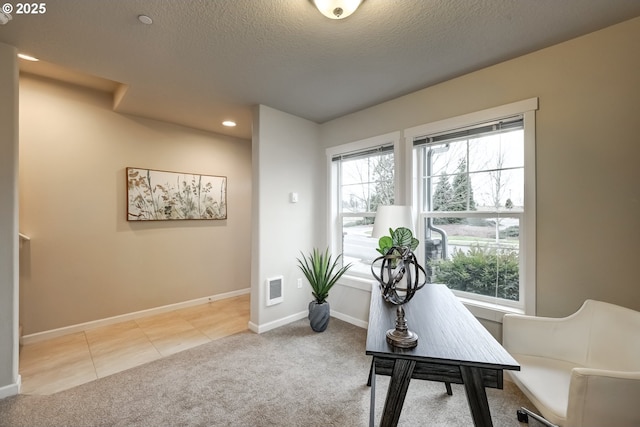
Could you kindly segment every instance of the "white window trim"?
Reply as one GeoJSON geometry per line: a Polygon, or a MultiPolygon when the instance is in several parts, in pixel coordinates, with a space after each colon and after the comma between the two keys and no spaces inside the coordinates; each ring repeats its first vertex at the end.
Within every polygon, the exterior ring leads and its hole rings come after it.
{"type": "MultiPolygon", "coordinates": [[[[538,97],[520,101],[463,115],[405,129],[403,133],[405,138],[405,155],[407,168],[413,164],[413,139],[426,135],[449,131],[453,129],[470,126],[505,117],[522,114],[524,118],[524,144],[525,156],[524,200],[525,204],[524,225],[521,231],[521,246],[525,255],[525,262],[526,267],[521,278],[524,282],[524,313],[532,315],[536,313],[536,226],[535,135],[535,112],[538,108],[538,97]]],[[[522,313],[523,310],[497,304],[488,304],[478,300],[464,298],[460,298],[473,314],[484,319],[501,322],[504,313],[522,313]]],[[[405,194],[413,195],[413,183],[412,174],[404,174],[409,176],[406,180],[405,194]]]]}
{"type": "MultiPolygon", "coordinates": [[[[338,190],[334,184],[337,180],[335,168],[332,167],[332,158],[338,155],[364,150],[387,144],[392,143],[394,147],[394,198],[397,204],[404,196],[400,189],[403,185],[404,176],[407,171],[401,160],[402,153],[404,146],[400,142],[401,136],[400,132],[393,132],[332,147],[326,148],[327,174],[329,180],[327,191],[327,228],[328,234],[327,239],[331,253],[340,253],[341,249],[338,242],[342,240],[340,235],[342,228],[339,222],[340,218],[337,204],[338,196],[337,192],[338,190]]],[[[354,287],[361,289],[369,287],[364,283],[370,283],[371,279],[350,275],[348,271],[343,276],[345,280],[341,280],[340,283],[344,283],[358,284],[354,287]]]]}

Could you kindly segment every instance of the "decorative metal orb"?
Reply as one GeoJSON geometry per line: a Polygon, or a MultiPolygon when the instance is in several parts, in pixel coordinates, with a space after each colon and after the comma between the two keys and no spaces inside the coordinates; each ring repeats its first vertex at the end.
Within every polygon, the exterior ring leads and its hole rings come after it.
{"type": "Polygon", "coordinates": [[[426,274],[424,269],[419,265],[414,253],[409,248],[405,247],[394,246],[384,255],[375,259],[372,264],[371,270],[373,275],[380,283],[382,294],[385,300],[396,305],[401,305],[406,303],[414,296],[415,292],[422,288],[426,283],[426,274]],[[382,261],[378,274],[376,274],[375,265],[378,261],[382,261]],[[421,277],[420,272],[422,273],[423,282],[419,281],[421,277]]]}
{"type": "Polygon", "coordinates": [[[407,247],[394,246],[386,254],[373,261],[371,269],[373,275],[380,284],[382,296],[387,301],[397,306],[396,325],[395,329],[389,329],[386,334],[386,340],[391,346],[402,348],[411,348],[417,346],[418,335],[408,329],[404,310],[401,306],[411,300],[415,293],[426,284],[426,272],[418,263],[414,253],[407,247]],[[374,266],[378,261],[382,261],[380,268],[380,275],[376,274],[374,266]],[[420,281],[421,271],[424,281],[420,281]]]}

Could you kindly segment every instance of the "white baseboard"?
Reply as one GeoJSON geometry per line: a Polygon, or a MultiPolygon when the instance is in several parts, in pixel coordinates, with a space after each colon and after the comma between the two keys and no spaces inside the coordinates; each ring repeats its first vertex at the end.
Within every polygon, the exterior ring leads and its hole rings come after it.
{"type": "Polygon", "coordinates": [[[331,316],[356,326],[366,329],[368,329],[368,322],[356,318],[342,313],[331,310],[331,316]]]}
{"type": "Polygon", "coordinates": [[[0,399],[1,399],[19,394],[21,386],[21,377],[19,374],[15,383],[0,387],[0,399]]]}
{"type": "Polygon", "coordinates": [[[303,311],[274,321],[259,325],[252,322],[249,322],[248,326],[250,330],[258,334],[263,333],[268,331],[304,318],[308,316],[308,311],[303,311]]]}
{"type": "MultiPolygon", "coordinates": [[[[248,325],[249,330],[259,334],[266,332],[293,322],[304,318],[308,316],[308,311],[303,311],[277,320],[260,325],[258,325],[250,321],[248,325]]],[[[346,322],[365,329],[368,329],[368,322],[331,310],[331,316],[346,322]]]]}
{"type": "Polygon", "coordinates": [[[178,303],[153,308],[97,320],[36,333],[23,336],[19,342],[23,345],[29,344],[77,332],[81,332],[98,327],[110,325],[121,322],[172,311],[178,309],[191,307],[206,303],[234,297],[250,293],[250,288],[195,299],[178,303]]]}

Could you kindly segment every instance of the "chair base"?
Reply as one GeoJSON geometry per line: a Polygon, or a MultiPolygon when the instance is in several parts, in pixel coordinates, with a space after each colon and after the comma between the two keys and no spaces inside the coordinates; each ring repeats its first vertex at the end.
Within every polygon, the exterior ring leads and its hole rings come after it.
{"type": "Polygon", "coordinates": [[[534,413],[526,408],[522,407],[517,410],[517,421],[524,423],[529,423],[529,419],[530,417],[538,423],[542,424],[543,426],[550,427],[560,427],[555,425],[539,415],[534,413]]]}

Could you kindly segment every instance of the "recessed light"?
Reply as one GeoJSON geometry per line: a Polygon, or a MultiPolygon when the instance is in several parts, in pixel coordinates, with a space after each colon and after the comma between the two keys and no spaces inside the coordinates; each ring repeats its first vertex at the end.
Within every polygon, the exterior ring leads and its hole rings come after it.
{"type": "MultiPolygon", "coordinates": [[[[11,14],[4,10],[8,10],[6,3],[0,11],[0,25],[4,25],[6,24],[13,19],[11,14]]],[[[9,9],[13,9],[9,3],[9,9]]]]}
{"type": "Polygon", "coordinates": [[[234,127],[236,126],[236,122],[228,120],[222,122],[223,126],[230,127],[234,127]]]}
{"type": "Polygon", "coordinates": [[[151,25],[153,22],[151,18],[149,16],[145,15],[139,15],[138,18],[138,20],[142,23],[146,25],[151,25]]]}
{"type": "Polygon", "coordinates": [[[17,56],[22,59],[29,61],[39,61],[39,59],[32,56],[27,55],[25,54],[19,53],[17,56]]]}

